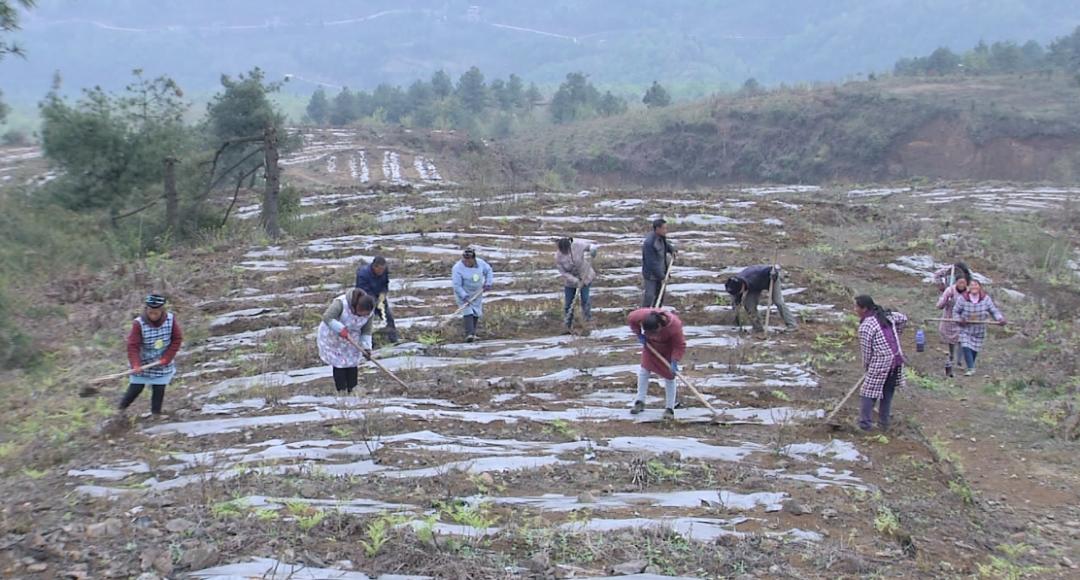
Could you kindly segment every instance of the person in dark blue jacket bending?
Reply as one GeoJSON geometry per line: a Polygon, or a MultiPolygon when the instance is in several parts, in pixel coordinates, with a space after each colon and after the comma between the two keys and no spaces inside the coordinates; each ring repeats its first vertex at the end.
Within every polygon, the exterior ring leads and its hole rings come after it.
{"type": "Polygon", "coordinates": [[[756,265],[745,268],[735,276],[728,278],[725,284],[726,291],[732,296],[733,308],[737,310],[742,305],[750,316],[754,330],[761,331],[763,327],[758,314],[757,308],[762,292],[768,291],[772,283],[772,301],[776,306],[788,329],[793,329],[797,327],[796,321],[784,303],[781,286],[781,270],[779,266],[761,265],[756,265]]]}
{"type": "Polygon", "coordinates": [[[389,341],[396,344],[399,340],[388,296],[389,288],[389,272],[386,258],[382,256],[376,256],[370,264],[360,266],[357,271],[355,287],[361,289],[367,294],[374,298],[376,305],[374,315],[385,320],[389,341]]]}

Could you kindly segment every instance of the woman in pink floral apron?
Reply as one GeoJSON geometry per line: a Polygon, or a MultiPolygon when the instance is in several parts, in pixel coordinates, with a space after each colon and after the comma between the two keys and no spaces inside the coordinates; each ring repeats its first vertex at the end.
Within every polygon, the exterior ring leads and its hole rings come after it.
{"type": "Polygon", "coordinates": [[[333,300],[325,312],[318,329],[317,342],[321,360],[332,367],[335,386],[338,392],[346,392],[351,394],[358,381],[358,366],[362,357],[369,359],[372,346],[371,319],[374,308],[374,299],[359,289],[353,288],[333,300]],[[363,350],[358,349],[354,343],[359,345],[363,350]]]}

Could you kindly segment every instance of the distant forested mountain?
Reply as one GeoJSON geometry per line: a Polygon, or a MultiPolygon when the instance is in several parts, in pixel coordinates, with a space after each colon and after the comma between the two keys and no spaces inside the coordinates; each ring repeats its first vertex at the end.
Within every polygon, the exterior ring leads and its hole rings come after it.
{"type": "Polygon", "coordinates": [[[0,61],[0,88],[10,99],[37,99],[47,91],[54,72],[59,72],[67,89],[97,85],[116,87],[127,81],[131,69],[142,68],[150,75],[169,74],[190,92],[209,92],[217,87],[220,73],[235,74],[260,65],[271,78],[294,75],[289,91],[309,94],[317,84],[366,90],[383,82],[404,85],[442,69],[455,77],[475,65],[489,75],[503,77],[511,73],[552,88],[570,72],[585,71],[598,86],[636,92],[658,79],[679,98],[699,95],[752,78],[764,83],[838,79],[852,74],[889,70],[898,57],[928,53],[941,46],[962,50],[984,40],[1045,41],[1068,33],[1080,23],[1074,2],[1062,0],[739,0],[355,0],[185,0],[181,2],[150,2],[143,0],[41,0],[21,17],[22,30],[13,35],[27,51],[27,59],[11,58],[0,61]]]}

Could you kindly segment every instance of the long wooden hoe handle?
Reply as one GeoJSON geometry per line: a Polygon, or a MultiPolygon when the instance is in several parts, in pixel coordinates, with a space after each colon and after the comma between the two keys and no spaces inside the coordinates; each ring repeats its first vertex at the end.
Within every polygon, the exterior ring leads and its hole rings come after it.
{"type": "Polygon", "coordinates": [[[462,312],[471,305],[477,298],[483,294],[483,290],[482,288],[465,301],[465,303],[454,312],[448,315],[447,316],[440,325],[440,326],[444,325],[450,321],[456,316],[462,312]]]}
{"type": "Polygon", "coordinates": [[[924,321],[952,322],[955,323],[978,324],[1001,324],[1001,321],[994,321],[984,320],[980,321],[970,320],[955,319],[941,318],[925,318],[924,321]]]}
{"type": "MultiPolygon", "coordinates": [[[[411,390],[410,387],[392,372],[372,357],[371,356],[365,358],[370,362],[383,372],[389,376],[400,385],[407,390],[411,390]]],[[[363,354],[366,350],[357,343],[355,341],[351,336],[347,336],[346,339],[351,345],[363,354]]]]}
{"type": "Polygon", "coordinates": [[[659,308],[665,294],[668,281],[670,277],[671,271],[675,261],[675,254],[672,254],[671,259],[668,265],[666,273],[660,289],[658,293],[653,308],[659,308]]]}
{"type": "MultiPolygon", "coordinates": [[[[763,329],[763,333],[767,335],[769,331],[770,318],[773,307],[773,292],[775,279],[770,271],[770,282],[768,290],[769,300],[763,329]]],[[[756,313],[755,315],[754,314],[756,320],[756,313]]]]}
{"type": "Polygon", "coordinates": [[[865,374],[847,393],[825,419],[824,423],[828,424],[842,407],[863,384],[865,380],[865,374]]]}
{"type": "MultiPolygon", "coordinates": [[[[135,369],[130,369],[126,371],[103,376],[93,379],[88,382],[91,384],[97,384],[128,376],[136,373],[135,369]]],[[[160,360],[141,366],[142,370],[153,368],[161,365],[160,360]]]]}
{"type": "MultiPolygon", "coordinates": [[[[685,386],[716,416],[722,416],[723,414],[710,404],[696,388],[683,377],[681,373],[675,373],[675,376],[680,379],[684,386],[685,386]]],[[[645,347],[664,364],[670,367],[670,363],[650,344],[646,342],[645,347]]]]}

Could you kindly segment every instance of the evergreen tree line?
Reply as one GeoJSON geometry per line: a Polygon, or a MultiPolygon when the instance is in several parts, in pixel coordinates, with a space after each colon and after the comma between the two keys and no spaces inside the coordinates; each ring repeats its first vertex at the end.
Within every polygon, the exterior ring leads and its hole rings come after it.
{"type": "MultiPolygon", "coordinates": [[[[608,91],[601,93],[582,72],[569,73],[548,101],[534,82],[526,85],[519,75],[511,74],[505,79],[496,78],[489,83],[482,72],[474,66],[460,76],[455,83],[445,71],[436,71],[429,80],[417,80],[407,87],[384,84],[378,86],[371,92],[350,90],[347,86],[331,97],[321,86],[313,93],[306,107],[306,120],[317,125],[346,126],[354,123],[375,122],[399,123],[411,127],[470,130],[483,133],[504,134],[509,132],[515,122],[532,116],[537,109],[546,107],[550,121],[564,123],[596,117],[622,114],[628,107],[626,100],[608,91]]],[[[648,106],[665,106],[671,102],[670,94],[655,81],[642,101],[648,106]]]]}
{"type": "Polygon", "coordinates": [[[1039,71],[1063,70],[1073,74],[1080,73],[1080,26],[1070,34],[1054,40],[1046,48],[1033,39],[1021,45],[1011,41],[999,41],[988,45],[982,41],[968,51],[958,54],[946,47],[940,47],[927,56],[901,59],[894,65],[894,73],[899,76],[928,76],[954,74],[994,74],[1039,71]]]}

